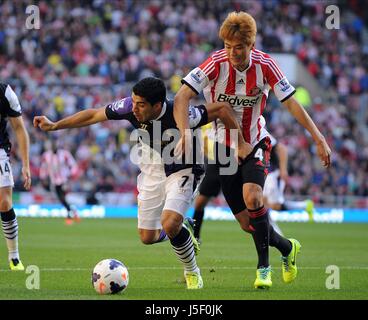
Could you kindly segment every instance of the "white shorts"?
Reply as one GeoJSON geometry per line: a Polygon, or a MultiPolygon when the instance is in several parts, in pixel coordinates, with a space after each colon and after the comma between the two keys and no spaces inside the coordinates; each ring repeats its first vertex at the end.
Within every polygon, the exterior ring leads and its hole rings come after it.
{"type": "Polygon", "coordinates": [[[191,168],[187,168],[174,173],[167,177],[165,176],[161,178],[150,176],[141,172],[137,179],[138,199],[138,228],[142,229],[153,230],[162,229],[161,220],[161,215],[164,210],[170,210],[184,216],[192,201],[193,197],[195,178],[191,168]]]}
{"type": "Polygon", "coordinates": [[[0,188],[3,187],[13,187],[14,185],[14,181],[9,157],[8,156],[4,149],[0,149],[0,188]]]}
{"type": "Polygon", "coordinates": [[[268,198],[267,199],[268,203],[273,204],[283,204],[285,200],[284,195],[285,185],[285,181],[281,180],[279,176],[279,170],[275,170],[268,174],[265,183],[263,191],[263,195],[268,198]]]}

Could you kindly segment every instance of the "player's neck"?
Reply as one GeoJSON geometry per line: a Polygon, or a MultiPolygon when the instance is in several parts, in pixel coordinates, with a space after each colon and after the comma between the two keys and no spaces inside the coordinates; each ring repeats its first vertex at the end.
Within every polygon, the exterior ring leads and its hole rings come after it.
{"type": "Polygon", "coordinates": [[[241,72],[242,72],[247,69],[249,65],[249,61],[248,61],[244,63],[235,67],[235,69],[236,69],[241,72]]]}
{"type": "Polygon", "coordinates": [[[244,62],[235,66],[233,65],[234,68],[241,72],[242,72],[248,68],[250,64],[250,56],[248,56],[244,61],[244,62]]]}

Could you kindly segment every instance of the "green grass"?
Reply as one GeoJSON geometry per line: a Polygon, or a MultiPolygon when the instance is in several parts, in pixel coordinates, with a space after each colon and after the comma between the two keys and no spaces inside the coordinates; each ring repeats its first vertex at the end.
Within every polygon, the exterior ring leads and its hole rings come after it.
{"type": "Polygon", "coordinates": [[[241,231],[236,222],[225,221],[205,221],[202,236],[203,243],[197,261],[201,268],[205,286],[203,290],[189,291],[185,289],[182,267],[176,259],[169,242],[148,246],[141,244],[137,232],[135,219],[85,219],[79,224],[66,227],[61,219],[45,219],[19,218],[20,232],[20,249],[22,260],[25,265],[37,265],[40,269],[40,290],[30,290],[26,288],[26,280],[31,274],[8,271],[7,256],[4,242],[0,249],[0,299],[70,299],[151,300],[185,299],[196,300],[215,299],[219,300],[260,299],[368,299],[368,225],[360,224],[324,224],[284,223],[280,225],[286,235],[297,238],[302,243],[302,251],[298,258],[299,275],[293,284],[284,284],[281,279],[281,266],[278,252],[272,247],[270,257],[273,268],[273,287],[268,291],[257,291],[252,287],[255,277],[256,253],[252,239],[241,231]],[[130,282],[126,291],[122,294],[111,296],[99,296],[92,287],[90,278],[92,270],[96,263],[105,258],[115,258],[125,263],[129,270],[130,282]],[[325,285],[328,275],[325,268],[329,265],[337,265],[340,269],[340,290],[328,290],[325,285]]]}

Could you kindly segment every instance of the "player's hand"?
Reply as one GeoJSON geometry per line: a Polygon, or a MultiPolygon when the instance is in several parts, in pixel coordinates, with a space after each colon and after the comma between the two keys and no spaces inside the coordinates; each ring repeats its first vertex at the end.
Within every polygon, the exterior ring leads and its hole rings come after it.
{"type": "Polygon", "coordinates": [[[238,159],[239,165],[253,150],[253,149],[252,145],[244,141],[244,142],[238,144],[238,159]]]}
{"type": "Polygon", "coordinates": [[[37,127],[44,131],[50,131],[55,130],[55,123],[50,120],[45,116],[35,116],[33,120],[33,124],[36,129],[37,127]]]}
{"type": "Polygon", "coordinates": [[[30,168],[28,167],[22,167],[22,174],[24,182],[24,187],[26,190],[30,190],[31,186],[31,179],[30,168]]]}
{"type": "Polygon", "coordinates": [[[317,154],[320,159],[323,166],[327,168],[328,167],[330,166],[331,162],[330,158],[331,154],[331,150],[327,143],[325,139],[322,139],[321,141],[317,143],[317,154]]]}
{"type": "Polygon", "coordinates": [[[183,135],[182,135],[177,144],[174,150],[174,156],[178,158],[182,157],[185,154],[189,155],[191,150],[192,150],[192,133],[190,129],[186,129],[185,131],[184,138],[183,135]]]}

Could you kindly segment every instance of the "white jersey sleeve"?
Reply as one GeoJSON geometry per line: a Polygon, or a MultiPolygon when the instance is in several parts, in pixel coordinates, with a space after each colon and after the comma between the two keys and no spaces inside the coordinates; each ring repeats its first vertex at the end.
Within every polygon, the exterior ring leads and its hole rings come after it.
{"type": "Polygon", "coordinates": [[[10,85],[0,83],[0,105],[2,109],[2,113],[3,113],[10,117],[17,117],[21,116],[22,112],[20,103],[18,98],[16,94],[13,90],[10,85]]]}
{"type": "Polygon", "coordinates": [[[182,83],[186,84],[190,87],[198,94],[206,87],[209,85],[210,81],[214,80],[218,75],[218,69],[215,62],[219,59],[227,56],[221,50],[216,52],[209,57],[199,66],[193,69],[186,77],[182,79],[182,83]]]}
{"type": "Polygon", "coordinates": [[[9,84],[5,92],[5,95],[9,103],[10,108],[17,113],[21,113],[21,108],[18,97],[10,86],[9,84]]]}
{"type": "Polygon", "coordinates": [[[279,101],[282,102],[286,100],[290,97],[295,93],[295,89],[289,82],[283,73],[278,66],[274,59],[269,56],[268,54],[264,54],[265,59],[269,60],[267,64],[265,64],[266,70],[265,77],[267,82],[271,87],[279,101]]]}
{"type": "Polygon", "coordinates": [[[194,91],[198,94],[209,84],[209,80],[208,77],[203,70],[198,67],[194,69],[182,80],[182,83],[184,83],[187,85],[194,91]]]}
{"type": "Polygon", "coordinates": [[[294,94],[296,90],[295,89],[288,81],[286,77],[285,77],[274,85],[273,90],[277,98],[282,102],[286,100],[294,94]]]}

